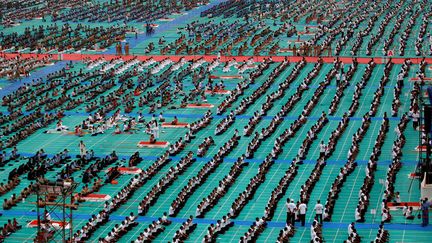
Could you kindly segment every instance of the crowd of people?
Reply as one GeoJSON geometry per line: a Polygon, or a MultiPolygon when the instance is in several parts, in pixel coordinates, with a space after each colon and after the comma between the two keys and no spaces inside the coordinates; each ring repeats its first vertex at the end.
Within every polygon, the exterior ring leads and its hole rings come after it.
{"type": "Polygon", "coordinates": [[[5,241],[10,235],[14,233],[18,230],[22,228],[22,224],[21,226],[16,219],[16,218],[11,219],[13,220],[9,219],[8,218],[7,223],[4,224],[3,227],[0,227],[0,241],[5,241]]]}
{"type": "MultiPolygon", "coordinates": [[[[366,171],[366,175],[363,181],[363,184],[359,192],[359,198],[355,213],[355,218],[357,222],[365,222],[365,216],[370,200],[369,201],[371,191],[375,181],[375,172],[377,168],[377,164],[379,157],[381,154],[381,150],[385,140],[387,133],[389,129],[389,122],[387,117],[385,116],[381,124],[372,152],[365,170],[366,171]]],[[[388,211],[385,212],[386,216],[385,221],[389,220],[389,215],[388,211]]]]}
{"type": "Polygon", "coordinates": [[[53,20],[67,22],[65,21],[80,22],[84,21],[89,22],[106,22],[110,23],[115,22],[148,22],[146,23],[152,22],[158,19],[166,17],[174,13],[179,15],[182,11],[189,10],[201,4],[207,4],[209,0],[196,0],[185,2],[181,2],[164,0],[160,0],[153,2],[146,3],[142,1],[136,0],[121,1],[118,0],[114,1],[109,1],[101,3],[99,2],[90,4],[90,3],[80,5],[67,11],[64,11],[57,15],[53,16],[53,20]]]}
{"type": "Polygon", "coordinates": [[[106,48],[115,43],[124,39],[127,29],[126,27],[114,26],[105,28],[101,26],[99,27],[93,27],[79,24],[74,28],[70,25],[66,23],[66,24],[59,26],[56,23],[49,26],[27,27],[24,32],[20,34],[16,32],[9,34],[0,33],[1,51],[9,50],[18,51],[22,51],[26,49],[31,52],[42,53],[48,53],[52,51],[56,51],[60,52],[67,51],[78,51],[83,49],[92,50],[100,50],[106,48]]]}
{"type": "Polygon", "coordinates": [[[186,202],[197,188],[203,184],[208,178],[211,173],[222,163],[224,158],[239,144],[238,141],[241,137],[234,135],[220,147],[216,153],[211,159],[210,161],[205,164],[197,174],[188,181],[187,185],[183,187],[171,204],[169,210],[169,216],[175,216],[179,211],[184,206],[186,202]]]}
{"type": "MultiPolygon", "coordinates": [[[[162,61],[115,58],[109,61],[102,58],[85,61],[85,66],[78,71],[71,62],[65,68],[21,87],[16,91],[3,97],[3,105],[9,112],[0,115],[2,149],[11,149],[27,137],[44,127],[49,127],[46,133],[82,136],[100,136],[143,133],[153,146],[163,137],[162,124],[174,126],[181,124],[176,116],[173,121],[165,121],[165,109],[179,109],[208,102],[206,97],[227,94],[216,103],[217,123],[212,128],[217,138],[197,136],[197,132],[207,127],[213,119],[210,109],[201,119],[185,125],[184,134],[167,146],[166,151],[145,169],[139,170],[144,161],[138,151],[122,161],[115,151],[99,158],[81,142],[79,157],[72,159],[67,149],[51,156],[42,150],[27,160],[20,157],[16,148],[10,153],[0,152],[0,167],[16,160],[22,163],[10,171],[7,183],[0,183],[0,194],[13,194],[3,202],[3,210],[10,210],[32,193],[34,181],[45,181],[50,170],[57,181],[72,181],[81,175],[82,188],[74,197],[75,205],[84,204],[88,195],[99,192],[107,184],[128,177],[120,173],[123,165],[139,171],[113,192],[112,197],[103,204],[103,209],[74,230],[73,242],[92,241],[94,232],[108,222],[112,214],[129,202],[133,195],[173,160],[176,160],[139,201],[138,215],[148,215],[151,208],[178,178],[199,160],[205,162],[200,170],[192,175],[178,192],[164,215],[144,228],[134,242],[149,242],[162,233],[170,222],[168,218],[178,216],[188,201],[237,147],[247,136],[246,151],[235,159],[228,172],[194,203],[195,217],[204,218],[236,184],[251,159],[261,160],[257,172],[232,202],[229,211],[217,216],[223,216],[208,227],[201,242],[214,242],[235,224],[231,220],[239,217],[246,205],[250,205],[259,188],[269,182],[268,173],[277,159],[287,153],[285,147],[310,120],[329,86],[336,81],[336,91],[328,109],[328,115],[336,115],[346,90],[352,85],[354,89],[351,105],[342,115],[340,120],[327,142],[316,143],[320,133],[330,120],[324,111],[307,130],[296,154],[280,180],[273,187],[263,212],[241,236],[240,242],[254,242],[267,227],[301,166],[315,145],[320,153],[310,174],[301,186],[297,202],[290,196],[286,203],[287,215],[286,225],[278,235],[278,242],[287,242],[295,233],[296,220],[305,227],[309,211],[316,212],[310,227],[311,242],[323,242],[323,221],[331,221],[338,197],[347,178],[356,168],[360,144],[372,122],[371,118],[379,115],[387,85],[392,82],[393,64],[391,58],[384,66],[384,72],[370,103],[364,104],[363,93],[377,66],[373,59],[366,65],[362,78],[353,86],[359,65],[355,57],[349,67],[336,58],[324,79],[320,77],[326,65],[320,57],[296,87],[291,87],[308,65],[305,58],[294,64],[286,59],[276,66],[269,57],[256,66],[252,60],[238,64],[235,59],[224,63],[223,72],[237,71],[240,80],[234,84],[215,80],[213,70],[222,64],[220,55],[277,54],[288,38],[297,36],[297,44],[288,48],[295,55],[323,55],[326,50],[330,55],[335,44],[337,55],[348,50],[353,55],[362,54],[365,44],[367,56],[374,54],[384,38],[383,55],[398,47],[397,55],[406,55],[409,38],[416,36],[416,55],[422,55],[426,38],[432,44],[428,29],[429,7],[403,3],[377,3],[356,1],[333,4],[310,1],[306,3],[282,1],[262,0],[257,4],[229,0],[201,13],[210,20],[193,22],[178,30],[181,37],[167,40],[159,38],[159,50],[164,54],[218,54],[218,58],[208,62],[201,58],[188,62],[182,57],[176,63],[168,58],[162,61]],[[324,207],[318,199],[314,207],[310,206],[311,196],[338,144],[360,107],[369,108],[360,126],[353,134],[346,161],[337,173],[324,207]],[[82,123],[72,125],[64,123],[66,114],[85,109],[85,117],[82,123]],[[302,19],[318,22],[311,33],[309,25],[303,32],[294,25],[302,19]],[[233,127],[246,112],[252,114],[241,131],[233,127]],[[32,182],[15,195],[16,186],[23,184],[19,178],[25,175],[32,182]],[[300,113],[293,119],[286,119],[301,103],[300,113]],[[258,130],[261,121],[270,117],[270,122],[258,130]],[[420,17],[422,22],[419,30],[413,31],[420,17]],[[352,7],[352,11],[344,12],[340,6],[352,7]],[[221,16],[238,19],[218,21],[221,16]],[[299,38],[303,34],[313,36],[306,40],[299,38]],[[373,14],[367,14],[367,8],[375,8],[373,14]],[[265,152],[262,158],[256,158],[263,148],[265,152]],[[228,138],[219,135],[230,132],[228,138]],[[256,110],[249,111],[258,103],[256,110]]],[[[131,0],[90,4],[75,0],[68,4],[61,0],[51,9],[35,7],[34,14],[27,11],[28,3],[16,1],[21,13],[7,13],[5,23],[10,24],[19,19],[52,16],[53,20],[65,23],[27,27],[23,33],[0,34],[1,50],[14,51],[27,49],[34,52],[92,50],[101,50],[115,43],[119,46],[127,31],[137,29],[126,27],[129,22],[150,22],[204,4],[209,1],[180,2],[161,0],[147,3],[131,0]],[[66,23],[83,21],[116,23],[110,28],[66,23]]],[[[396,136],[392,149],[392,160],[387,170],[381,212],[382,222],[390,222],[391,216],[387,203],[393,200],[400,202],[395,183],[397,174],[402,165],[402,149],[406,141],[404,131],[411,118],[415,129],[419,129],[420,107],[418,99],[425,76],[426,63],[422,60],[411,97],[410,113],[402,116],[395,130],[396,136]]],[[[379,157],[390,126],[386,112],[369,159],[355,214],[356,222],[364,221],[379,157]]],[[[0,76],[15,78],[28,75],[31,70],[51,63],[51,56],[41,61],[18,57],[11,59],[0,59],[0,76]]],[[[99,239],[101,243],[119,241],[138,224],[136,215],[132,213],[99,239]]],[[[397,117],[402,104],[404,81],[409,75],[411,62],[406,60],[402,65],[394,88],[391,116],[397,117]]],[[[197,223],[191,215],[176,231],[172,242],[182,242],[189,238],[197,223]]],[[[353,223],[348,226],[348,242],[359,242],[360,238],[353,223]]],[[[375,242],[386,242],[390,237],[381,224],[375,242]]],[[[4,236],[18,229],[13,222],[4,226],[1,231],[4,236]]],[[[413,208],[404,206],[404,218],[413,219],[413,208]]],[[[149,54],[155,49],[153,42],[149,47],[149,54]]],[[[428,209],[428,199],[421,204],[428,209]]],[[[41,1],[31,0],[37,6],[41,1]]]]}
{"type": "Polygon", "coordinates": [[[190,234],[194,231],[197,226],[197,224],[193,222],[193,217],[191,216],[184,222],[183,222],[179,229],[176,231],[173,237],[172,242],[174,243],[178,243],[183,242],[187,239],[188,239],[190,234]]]}
{"type": "Polygon", "coordinates": [[[6,78],[11,80],[14,79],[21,79],[25,77],[30,77],[30,72],[38,68],[44,67],[52,64],[52,58],[46,57],[40,60],[37,58],[24,58],[20,56],[16,56],[15,58],[10,58],[8,59],[0,57],[0,78],[6,77],[6,78]]]}
{"type": "Polygon", "coordinates": [[[152,221],[152,223],[146,228],[141,232],[135,241],[132,242],[137,243],[141,243],[148,242],[154,239],[155,238],[165,230],[165,226],[171,225],[171,221],[167,219],[167,217],[165,213],[163,216],[156,221],[152,221]]]}

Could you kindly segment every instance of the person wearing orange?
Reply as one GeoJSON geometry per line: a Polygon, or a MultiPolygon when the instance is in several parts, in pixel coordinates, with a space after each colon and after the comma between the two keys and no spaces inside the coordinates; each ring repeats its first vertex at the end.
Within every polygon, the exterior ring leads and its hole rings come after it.
{"type": "Polygon", "coordinates": [[[125,55],[129,55],[129,43],[126,43],[124,47],[125,53],[125,55]]]}
{"type": "Polygon", "coordinates": [[[175,116],[173,121],[170,123],[173,125],[177,125],[178,123],[178,118],[175,116]]]}

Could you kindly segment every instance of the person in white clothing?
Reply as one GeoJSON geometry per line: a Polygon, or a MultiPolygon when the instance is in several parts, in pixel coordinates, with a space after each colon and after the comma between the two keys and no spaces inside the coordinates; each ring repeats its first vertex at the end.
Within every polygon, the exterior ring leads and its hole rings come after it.
{"type": "Polygon", "coordinates": [[[321,141],[320,146],[320,157],[323,157],[325,154],[326,150],[326,146],[323,141],[321,141]]]}
{"type": "Polygon", "coordinates": [[[322,224],[322,216],[324,207],[323,206],[320,202],[320,200],[317,200],[317,203],[314,208],[316,214],[316,218],[319,224],[322,224]]]}
{"type": "Polygon", "coordinates": [[[307,206],[303,201],[299,206],[298,208],[299,212],[299,216],[301,223],[302,226],[305,226],[305,218],[307,207],[307,206]]]}
{"type": "Polygon", "coordinates": [[[286,222],[289,224],[290,222],[292,226],[293,225],[295,224],[295,216],[296,206],[293,199],[290,200],[288,197],[286,204],[287,212],[287,218],[286,222]]]}
{"type": "Polygon", "coordinates": [[[83,141],[81,140],[79,144],[80,154],[81,158],[85,158],[84,157],[86,154],[86,147],[83,141]]]}
{"type": "Polygon", "coordinates": [[[348,235],[351,235],[352,234],[355,227],[355,223],[353,221],[352,223],[348,225],[348,235]]]}

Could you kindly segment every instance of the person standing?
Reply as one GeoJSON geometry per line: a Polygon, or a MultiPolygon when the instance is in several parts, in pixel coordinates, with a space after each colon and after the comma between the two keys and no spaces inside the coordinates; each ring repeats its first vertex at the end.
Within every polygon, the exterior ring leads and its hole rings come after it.
{"type": "Polygon", "coordinates": [[[129,56],[129,43],[126,43],[124,47],[126,57],[128,54],[129,56]]]}
{"type": "Polygon", "coordinates": [[[413,127],[416,130],[418,130],[419,125],[419,121],[420,115],[417,109],[416,108],[412,115],[413,127]]]}
{"type": "Polygon", "coordinates": [[[298,208],[299,212],[299,218],[301,222],[301,226],[305,226],[305,218],[307,209],[307,205],[302,201],[298,208]]]}
{"type": "Polygon", "coordinates": [[[320,158],[323,157],[324,157],[326,150],[326,144],[325,146],[324,141],[321,141],[320,146],[320,158]]]}
{"type": "Polygon", "coordinates": [[[294,204],[294,200],[288,198],[286,203],[287,213],[287,219],[286,221],[288,225],[289,223],[294,226],[295,224],[295,217],[296,205],[294,204]]]}
{"type": "Polygon", "coordinates": [[[81,140],[79,144],[80,154],[81,158],[84,158],[86,154],[86,146],[82,140],[81,140]]]}
{"type": "Polygon", "coordinates": [[[323,210],[323,206],[320,202],[320,200],[317,200],[317,203],[314,208],[316,215],[317,220],[320,225],[322,225],[322,218],[323,210]]]}
{"type": "Polygon", "coordinates": [[[425,198],[422,202],[421,206],[422,216],[422,227],[424,227],[428,226],[429,222],[429,207],[431,206],[431,202],[428,201],[428,198],[425,198]]]}

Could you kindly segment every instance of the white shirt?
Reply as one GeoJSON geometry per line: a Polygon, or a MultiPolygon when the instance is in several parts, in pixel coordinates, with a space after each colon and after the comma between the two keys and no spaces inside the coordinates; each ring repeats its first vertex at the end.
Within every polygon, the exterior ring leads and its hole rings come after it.
{"type": "Polygon", "coordinates": [[[306,210],[307,208],[306,204],[302,203],[299,205],[299,208],[300,214],[306,214],[306,210]]]}
{"type": "Polygon", "coordinates": [[[324,153],[326,149],[326,145],[323,143],[324,144],[320,144],[320,153],[324,153]]]}
{"type": "Polygon", "coordinates": [[[295,209],[296,209],[296,205],[293,203],[288,203],[286,206],[288,211],[294,213],[295,209]]]}
{"type": "Polygon", "coordinates": [[[316,204],[314,209],[317,215],[318,214],[322,214],[323,212],[323,205],[319,203],[317,204],[316,204]]]}

